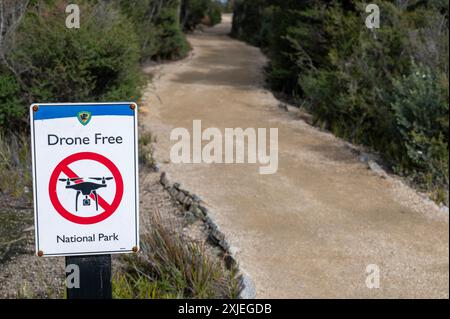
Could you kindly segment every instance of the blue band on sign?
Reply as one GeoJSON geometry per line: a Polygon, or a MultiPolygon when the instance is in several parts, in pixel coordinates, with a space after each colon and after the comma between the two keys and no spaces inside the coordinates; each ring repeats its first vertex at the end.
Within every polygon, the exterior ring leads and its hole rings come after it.
{"type": "Polygon", "coordinates": [[[126,104],[97,104],[93,105],[89,104],[84,105],[80,104],[68,105],[46,105],[38,104],[39,108],[39,111],[34,113],[34,120],[42,120],[51,119],[66,118],[77,117],[79,112],[90,112],[94,116],[134,116],[135,114],[134,110],[130,108],[130,103],[126,104]]]}

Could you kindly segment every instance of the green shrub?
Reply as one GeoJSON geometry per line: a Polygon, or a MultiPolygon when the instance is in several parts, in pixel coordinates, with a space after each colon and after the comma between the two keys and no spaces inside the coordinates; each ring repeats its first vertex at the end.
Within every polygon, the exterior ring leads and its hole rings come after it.
{"type": "Polygon", "coordinates": [[[185,56],[189,50],[189,46],[180,26],[178,9],[179,7],[179,0],[140,0],[136,1],[124,0],[115,0],[119,7],[122,13],[126,15],[135,27],[136,32],[138,36],[141,49],[141,60],[154,59],[152,60],[167,59],[177,59],[185,56]]]}
{"type": "Polygon", "coordinates": [[[83,20],[80,29],[70,29],[63,27],[65,23],[64,7],[58,6],[44,6],[40,5],[29,9],[16,37],[14,49],[8,58],[21,75],[22,88],[30,101],[49,102],[64,101],[135,100],[139,98],[140,72],[138,67],[139,53],[139,44],[132,25],[128,20],[110,5],[101,4],[97,5],[83,5],[83,20]]]}
{"type": "Polygon", "coordinates": [[[19,123],[26,113],[26,107],[24,107],[19,98],[20,94],[20,87],[16,80],[14,76],[0,70],[0,134],[7,129],[13,129],[19,123]]]}
{"type": "Polygon", "coordinates": [[[356,143],[365,144],[377,150],[385,152],[389,157],[395,158],[396,149],[389,149],[399,144],[394,126],[394,120],[389,105],[392,92],[392,82],[394,78],[409,71],[410,57],[406,54],[404,49],[406,34],[398,20],[398,11],[392,5],[387,5],[383,8],[384,16],[383,28],[375,35],[366,28],[361,29],[360,25],[364,22],[357,12],[344,10],[341,6],[336,5],[328,8],[324,17],[324,37],[327,41],[327,59],[322,62],[317,60],[312,62],[312,67],[301,67],[298,79],[301,93],[309,106],[310,110],[318,121],[337,135],[350,140],[356,143]]]}
{"type": "Polygon", "coordinates": [[[255,45],[261,45],[261,33],[263,21],[263,12],[265,7],[269,5],[267,0],[253,0],[251,1],[239,0],[235,2],[233,18],[233,24],[231,34],[232,36],[243,40],[255,45]]]}
{"type": "Polygon", "coordinates": [[[442,88],[436,75],[427,67],[414,65],[412,73],[394,81],[394,90],[392,106],[395,116],[397,127],[406,149],[404,160],[407,164],[399,169],[410,169],[412,175],[428,186],[439,185],[448,185],[449,179],[448,162],[449,158],[448,147],[449,115],[449,106],[442,93],[442,88]]]}
{"type": "Polygon", "coordinates": [[[210,22],[212,26],[219,24],[222,20],[222,7],[221,2],[213,0],[215,1],[211,1],[208,8],[207,15],[210,19],[210,22]]]}
{"type": "MultiPolygon", "coordinates": [[[[365,144],[382,153],[397,171],[413,178],[417,182],[430,190],[448,187],[448,84],[441,79],[448,79],[448,61],[446,68],[442,62],[442,56],[448,56],[448,48],[437,49],[435,53],[438,58],[424,57],[428,66],[417,67],[411,61],[425,47],[440,48],[432,43],[432,37],[427,37],[425,42],[417,41],[412,43],[410,35],[424,32],[432,20],[424,19],[411,21],[410,16],[392,4],[385,2],[379,2],[383,12],[383,27],[374,33],[357,27],[363,22],[357,12],[347,11],[341,6],[329,7],[325,16],[324,25],[325,36],[328,40],[328,60],[324,63],[312,63],[317,66],[299,74],[299,84],[304,97],[309,103],[309,109],[318,121],[337,135],[358,143],[365,144]],[[418,75],[425,77],[418,80],[418,75]]],[[[434,33],[448,33],[448,26],[446,31],[434,30],[434,33]]]]}
{"type": "Polygon", "coordinates": [[[267,51],[272,64],[268,79],[269,83],[274,90],[279,91],[295,96],[301,93],[301,88],[298,81],[299,76],[316,65],[324,65],[329,62],[326,59],[328,51],[324,47],[324,38],[323,25],[324,16],[323,11],[319,9],[322,5],[313,8],[309,8],[303,4],[298,3],[294,5],[283,7],[274,6],[265,11],[264,18],[266,22],[263,25],[267,24],[268,35],[263,35],[262,39],[262,43],[268,43],[268,47],[267,51]]]}
{"type": "Polygon", "coordinates": [[[159,37],[160,46],[157,58],[170,59],[176,59],[184,57],[188,52],[190,50],[190,46],[180,28],[181,28],[179,22],[178,11],[172,8],[167,8],[162,10],[160,15],[157,20],[160,25],[160,39],[159,37]]]}
{"type": "Polygon", "coordinates": [[[221,2],[223,3],[222,6],[223,9],[222,9],[224,13],[233,13],[233,9],[235,4],[235,0],[226,0],[225,3],[221,2]]]}
{"type": "Polygon", "coordinates": [[[181,7],[181,17],[182,25],[185,30],[190,30],[190,31],[194,30],[196,26],[200,24],[205,17],[206,17],[211,0],[182,0],[181,7]]]}

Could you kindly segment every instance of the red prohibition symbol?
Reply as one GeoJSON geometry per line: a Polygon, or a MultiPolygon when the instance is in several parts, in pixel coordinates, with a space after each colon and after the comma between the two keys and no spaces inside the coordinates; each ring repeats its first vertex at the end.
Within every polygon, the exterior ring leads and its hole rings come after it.
{"type": "MultiPolygon", "coordinates": [[[[117,209],[122,199],[124,189],[122,176],[114,163],[104,156],[96,153],[88,152],[82,152],[71,155],[60,162],[54,170],[50,178],[49,187],[49,195],[52,204],[58,213],[65,219],[77,224],[88,225],[95,224],[105,220],[113,214],[117,209]],[[69,179],[76,179],[80,177],[68,167],[73,163],[82,160],[89,160],[98,162],[108,168],[114,178],[116,185],[116,189],[113,201],[109,203],[98,194],[98,204],[104,211],[95,216],[87,217],[83,217],[75,215],[65,209],[58,198],[57,189],[57,184],[61,173],[65,174],[69,179]]],[[[83,183],[82,179],[76,181],[76,183],[83,183]]],[[[94,195],[92,194],[89,196],[94,200],[94,195]]]]}

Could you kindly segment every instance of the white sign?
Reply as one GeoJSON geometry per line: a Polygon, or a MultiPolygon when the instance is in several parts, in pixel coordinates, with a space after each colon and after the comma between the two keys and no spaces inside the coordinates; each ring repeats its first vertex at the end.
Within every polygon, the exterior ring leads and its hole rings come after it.
{"type": "Polygon", "coordinates": [[[36,251],[38,256],[58,256],[126,253],[139,251],[138,156],[137,105],[133,103],[114,103],[78,104],[33,104],[30,110],[32,141],[36,251]]]}

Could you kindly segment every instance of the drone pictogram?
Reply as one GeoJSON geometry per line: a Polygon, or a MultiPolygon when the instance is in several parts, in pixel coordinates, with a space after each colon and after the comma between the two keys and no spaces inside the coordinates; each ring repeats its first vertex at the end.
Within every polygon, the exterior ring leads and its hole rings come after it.
{"type": "Polygon", "coordinates": [[[66,182],[66,189],[72,189],[76,191],[75,202],[75,209],[78,213],[78,200],[81,193],[85,197],[83,200],[83,206],[91,206],[91,199],[89,198],[91,194],[93,194],[96,207],[96,211],[98,211],[98,197],[97,190],[101,188],[107,188],[107,183],[105,182],[115,179],[112,177],[88,177],[92,180],[101,181],[101,184],[96,183],[92,182],[84,182],[82,177],[75,178],[65,178],[57,179],[61,182],[66,182]]]}
{"type": "Polygon", "coordinates": [[[69,156],[62,160],[55,168],[50,177],[49,184],[49,194],[50,200],[57,213],[67,220],[74,223],[86,225],[90,225],[102,222],[115,213],[121,203],[124,192],[124,187],[122,175],[115,164],[110,160],[104,156],[97,153],[87,152],[81,152],[69,156]],[[103,165],[109,172],[105,177],[82,178],[83,175],[75,172],[68,166],[81,161],[86,165],[90,161],[103,165]],[[95,206],[98,213],[92,216],[80,216],[77,214],[79,209],[79,198],[81,194],[83,197],[83,206],[91,206],[91,200],[95,200],[95,206]],[[71,209],[63,206],[59,198],[66,198],[67,189],[71,189],[75,191],[75,209],[71,209]],[[114,197],[109,196],[109,201],[102,197],[103,194],[98,194],[103,188],[110,195],[114,192],[114,197]],[[65,187],[57,187],[60,182],[65,182],[65,187]],[[111,181],[114,183],[110,192],[111,184],[107,181],[111,181]]]}

